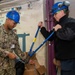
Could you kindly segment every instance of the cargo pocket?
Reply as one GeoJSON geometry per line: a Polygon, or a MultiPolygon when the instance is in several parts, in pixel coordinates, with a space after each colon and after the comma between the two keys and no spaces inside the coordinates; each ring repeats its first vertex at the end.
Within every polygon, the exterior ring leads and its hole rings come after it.
{"type": "Polygon", "coordinates": [[[5,73],[6,73],[4,69],[0,69],[0,75],[5,75],[5,73]]]}
{"type": "Polygon", "coordinates": [[[73,60],[67,60],[65,61],[61,61],[61,70],[65,71],[69,71],[73,70],[73,60]]]}

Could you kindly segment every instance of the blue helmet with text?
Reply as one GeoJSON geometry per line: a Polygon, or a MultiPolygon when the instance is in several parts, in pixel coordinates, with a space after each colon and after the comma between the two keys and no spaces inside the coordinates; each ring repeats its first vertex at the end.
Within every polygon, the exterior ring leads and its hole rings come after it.
{"type": "Polygon", "coordinates": [[[71,4],[69,2],[65,1],[63,2],[58,2],[53,5],[52,8],[51,12],[53,16],[56,12],[63,10],[64,9],[68,9],[68,6],[71,4]]]}
{"type": "Polygon", "coordinates": [[[8,18],[12,20],[17,23],[19,23],[20,17],[19,13],[17,11],[13,10],[12,10],[8,12],[6,16],[8,18]]]}

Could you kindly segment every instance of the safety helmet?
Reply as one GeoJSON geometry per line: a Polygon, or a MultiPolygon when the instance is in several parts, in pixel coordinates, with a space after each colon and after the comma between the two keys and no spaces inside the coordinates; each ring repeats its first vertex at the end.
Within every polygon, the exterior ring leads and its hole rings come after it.
{"type": "Polygon", "coordinates": [[[19,23],[20,17],[19,13],[17,11],[13,10],[12,10],[8,12],[6,16],[8,18],[12,20],[17,23],[19,23]]]}
{"type": "Polygon", "coordinates": [[[55,3],[52,7],[52,8],[51,12],[53,16],[55,13],[64,9],[68,9],[68,6],[71,4],[67,1],[63,1],[65,2],[59,2],[55,3]]]}

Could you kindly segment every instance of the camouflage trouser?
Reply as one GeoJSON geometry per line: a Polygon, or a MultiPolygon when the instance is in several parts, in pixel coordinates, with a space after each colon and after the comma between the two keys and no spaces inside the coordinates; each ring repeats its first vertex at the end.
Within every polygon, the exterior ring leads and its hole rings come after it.
{"type": "Polygon", "coordinates": [[[16,75],[16,70],[13,68],[9,69],[0,69],[0,75],[16,75]]]}

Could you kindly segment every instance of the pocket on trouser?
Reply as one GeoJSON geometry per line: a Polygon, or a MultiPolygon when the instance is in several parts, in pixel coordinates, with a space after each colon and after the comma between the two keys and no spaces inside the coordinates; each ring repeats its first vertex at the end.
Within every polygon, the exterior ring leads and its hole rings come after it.
{"type": "Polygon", "coordinates": [[[66,70],[67,71],[62,70],[61,71],[61,75],[75,75],[74,72],[75,71],[69,70],[68,71],[66,70]]]}
{"type": "Polygon", "coordinates": [[[73,61],[71,60],[67,60],[65,61],[61,61],[61,70],[66,71],[74,70],[73,69],[73,61]]]}
{"type": "Polygon", "coordinates": [[[5,70],[1,69],[0,70],[0,75],[5,75],[5,70]]]}
{"type": "Polygon", "coordinates": [[[7,70],[7,74],[10,75],[16,75],[16,72],[15,68],[11,68],[7,70]]]}

